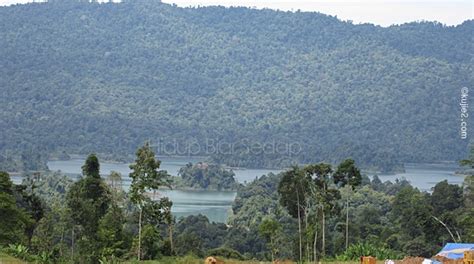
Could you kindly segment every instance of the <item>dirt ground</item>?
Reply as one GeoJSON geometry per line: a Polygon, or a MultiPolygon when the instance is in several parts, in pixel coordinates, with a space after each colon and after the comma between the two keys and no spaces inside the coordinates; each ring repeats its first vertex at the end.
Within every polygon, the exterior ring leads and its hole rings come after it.
{"type": "MultiPolygon", "coordinates": [[[[424,260],[426,258],[420,257],[406,257],[402,260],[395,261],[395,264],[421,264],[424,260]]],[[[463,264],[463,260],[462,258],[460,259],[454,260],[439,256],[436,256],[431,259],[439,261],[444,264],[463,264]]]]}

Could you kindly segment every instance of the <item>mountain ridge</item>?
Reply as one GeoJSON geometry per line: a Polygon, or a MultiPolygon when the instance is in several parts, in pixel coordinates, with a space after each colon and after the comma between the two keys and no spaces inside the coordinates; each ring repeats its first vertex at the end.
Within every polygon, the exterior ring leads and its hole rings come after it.
{"type": "Polygon", "coordinates": [[[367,24],[355,25],[319,13],[293,12],[215,7],[185,8],[149,1],[101,4],[70,2],[31,4],[0,8],[0,41],[2,62],[0,84],[4,94],[0,102],[5,107],[0,121],[5,133],[0,142],[1,149],[15,151],[32,147],[44,153],[66,152],[77,153],[102,152],[129,154],[144,141],[174,143],[185,147],[197,141],[203,147],[207,141],[237,143],[231,154],[225,149],[217,153],[195,153],[211,155],[214,161],[232,166],[262,167],[284,167],[294,162],[305,163],[320,161],[336,162],[351,155],[364,167],[374,167],[389,170],[406,161],[456,160],[463,156],[470,141],[459,138],[459,103],[460,89],[473,83],[472,33],[474,28],[474,20],[450,27],[430,22],[412,23],[384,28],[367,24]],[[301,151],[293,156],[286,153],[247,153],[249,145],[273,143],[299,144],[301,151]],[[248,145],[239,144],[247,139],[248,145]]]}

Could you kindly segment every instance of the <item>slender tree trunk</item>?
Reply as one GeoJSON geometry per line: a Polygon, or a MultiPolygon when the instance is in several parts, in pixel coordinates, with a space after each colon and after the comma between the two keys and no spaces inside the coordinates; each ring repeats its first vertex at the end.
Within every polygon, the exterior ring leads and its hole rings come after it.
{"type": "Polygon", "coordinates": [[[74,258],[74,245],[75,247],[74,242],[75,236],[74,229],[74,225],[72,228],[72,238],[71,245],[72,243],[71,248],[71,259],[73,262],[74,258]]]}
{"type": "Polygon", "coordinates": [[[325,213],[323,208],[322,213],[322,250],[321,254],[323,258],[325,255],[325,213]]]}
{"type": "Polygon", "coordinates": [[[302,240],[301,223],[300,206],[299,194],[297,190],[297,201],[298,219],[299,237],[299,261],[301,264],[302,260],[302,240]]]}
{"type": "Polygon", "coordinates": [[[349,196],[347,197],[346,206],[346,235],[345,246],[346,250],[348,249],[349,239],[349,196]]]}
{"type": "Polygon", "coordinates": [[[142,220],[142,209],[140,206],[139,219],[139,229],[138,233],[139,231],[138,238],[138,261],[140,261],[141,255],[141,234],[142,222],[141,224],[142,220]]]}
{"type": "Polygon", "coordinates": [[[272,264],[274,263],[274,250],[273,239],[274,238],[270,237],[271,251],[271,256],[272,264]]]}
{"type": "Polygon", "coordinates": [[[311,243],[309,237],[307,241],[306,240],[307,247],[306,245],[307,255],[307,263],[311,263],[311,245],[310,247],[311,243]]]}
{"type": "Polygon", "coordinates": [[[170,247],[171,251],[171,255],[174,255],[174,251],[173,236],[173,228],[172,223],[170,223],[168,229],[169,227],[168,233],[169,231],[170,247]]]}
{"type": "Polygon", "coordinates": [[[305,209],[305,237],[306,249],[307,261],[309,264],[310,260],[310,248],[308,236],[307,234],[308,230],[308,213],[306,207],[305,209]]]}
{"type": "MultiPolygon", "coordinates": [[[[317,238],[318,234],[317,229],[317,225],[315,228],[315,232],[313,244],[313,255],[314,253],[313,259],[315,264],[317,263],[317,238]]],[[[317,221],[316,222],[317,224],[317,221]]]]}
{"type": "MultiPolygon", "coordinates": [[[[60,245],[61,243],[61,246],[64,240],[65,231],[65,227],[63,226],[61,233],[60,245]]],[[[63,256],[63,252],[62,247],[63,249],[62,245],[59,250],[59,253],[61,257],[63,256]]]]}
{"type": "Polygon", "coordinates": [[[449,233],[451,237],[453,240],[453,242],[457,242],[453,234],[447,225],[438,218],[434,216],[432,216],[434,219],[444,226],[449,233]]]}

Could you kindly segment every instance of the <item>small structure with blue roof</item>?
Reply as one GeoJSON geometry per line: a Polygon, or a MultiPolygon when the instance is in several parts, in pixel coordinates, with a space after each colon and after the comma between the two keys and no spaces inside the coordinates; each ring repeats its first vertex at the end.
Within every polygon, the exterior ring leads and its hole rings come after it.
{"type": "Polygon", "coordinates": [[[472,243],[447,243],[443,248],[437,255],[437,256],[441,256],[450,259],[459,259],[464,257],[464,252],[474,250],[474,244],[472,243]]]}

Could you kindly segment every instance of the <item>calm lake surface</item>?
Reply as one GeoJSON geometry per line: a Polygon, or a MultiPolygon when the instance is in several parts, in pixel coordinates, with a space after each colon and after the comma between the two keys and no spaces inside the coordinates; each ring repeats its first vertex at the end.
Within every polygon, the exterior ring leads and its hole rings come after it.
{"type": "MultiPolygon", "coordinates": [[[[159,190],[159,197],[168,196],[173,202],[172,211],[177,218],[184,216],[202,214],[207,216],[211,221],[218,222],[226,222],[233,202],[236,196],[236,192],[220,191],[199,191],[177,190],[159,190]]],[[[47,165],[51,171],[58,171],[74,177],[82,173],[81,167],[85,161],[84,159],[73,159],[65,161],[49,161],[47,165]]],[[[160,169],[168,171],[169,174],[176,176],[180,168],[190,162],[194,164],[205,159],[204,158],[186,157],[158,157],[161,161],[160,169]]],[[[121,173],[123,178],[123,185],[125,189],[129,189],[131,179],[127,177],[130,172],[129,164],[121,163],[113,163],[101,162],[100,171],[102,175],[107,175],[113,170],[121,173]]],[[[236,180],[241,183],[251,182],[256,178],[271,172],[278,173],[282,170],[260,169],[235,169],[234,171],[236,180]]]]}
{"type": "Polygon", "coordinates": [[[381,174],[378,175],[382,182],[389,181],[393,182],[397,179],[405,178],[414,186],[423,191],[429,191],[439,182],[446,180],[451,184],[457,184],[461,185],[464,180],[464,176],[459,175],[455,175],[455,171],[460,170],[460,167],[455,163],[429,164],[417,164],[409,163],[404,165],[405,167],[405,172],[391,175],[387,175],[381,174]]]}
{"type": "MultiPolygon", "coordinates": [[[[231,205],[236,196],[236,192],[206,191],[159,190],[159,195],[169,197],[173,202],[173,206],[172,211],[178,218],[182,216],[201,214],[206,215],[211,221],[220,222],[225,222],[231,209],[231,205]]],[[[438,182],[445,180],[452,184],[462,184],[464,177],[456,175],[454,172],[460,167],[453,163],[444,163],[442,164],[405,164],[405,172],[397,174],[389,175],[379,174],[380,180],[385,181],[389,180],[393,182],[397,179],[405,178],[413,185],[423,191],[429,191],[438,182]]],[[[160,169],[166,170],[172,175],[177,175],[180,168],[190,162],[194,163],[205,160],[204,158],[184,157],[158,157],[162,161],[160,169]]],[[[52,161],[48,162],[49,169],[53,171],[59,171],[72,176],[77,175],[81,173],[81,167],[84,163],[84,159],[73,159],[65,161],[52,161]]],[[[269,173],[278,173],[282,170],[260,169],[234,169],[236,180],[242,183],[250,182],[256,178],[269,173]]],[[[130,182],[128,175],[130,171],[129,164],[101,162],[101,174],[105,175],[109,174],[112,170],[120,172],[123,177],[123,182],[124,188],[128,189],[130,182]]],[[[368,174],[370,177],[374,174],[368,174]]]]}
{"type": "MultiPolygon", "coordinates": [[[[186,157],[157,157],[161,161],[160,170],[166,170],[170,175],[177,176],[179,169],[191,162],[193,164],[204,160],[206,158],[186,157]]],[[[53,171],[60,171],[64,173],[76,175],[82,173],[81,167],[84,163],[86,159],[73,159],[65,161],[49,161],[47,164],[49,169],[53,171]]],[[[282,170],[262,169],[246,169],[240,168],[238,169],[233,169],[237,181],[241,183],[251,182],[256,178],[269,173],[278,173],[282,170]]],[[[129,164],[123,163],[114,163],[100,162],[100,170],[101,174],[108,175],[113,170],[121,173],[125,181],[130,171],[129,164]]]]}

